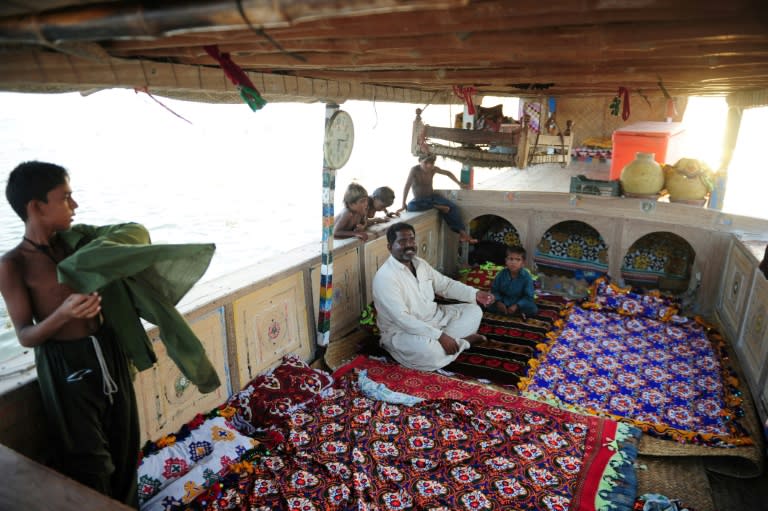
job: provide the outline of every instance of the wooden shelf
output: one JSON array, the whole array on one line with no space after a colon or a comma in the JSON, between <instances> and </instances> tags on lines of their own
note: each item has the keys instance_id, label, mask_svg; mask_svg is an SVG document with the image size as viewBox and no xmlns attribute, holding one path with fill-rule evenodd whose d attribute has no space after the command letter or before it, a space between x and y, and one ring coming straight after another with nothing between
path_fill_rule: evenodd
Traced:
<instances>
[{"instance_id":1,"label":"wooden shelf","mask_svg":"<svg viewBox=\"0 0 768 511\"><path fill-rule=\"evenodd\" d=\"M563 167L567 166L571 160L571 152L573 141L573 134L566 136L543 134L538 134L529 132L527 138L527 146L522 155L527 165L547 163L558 163Z\"/></svg>"}]
</instances>

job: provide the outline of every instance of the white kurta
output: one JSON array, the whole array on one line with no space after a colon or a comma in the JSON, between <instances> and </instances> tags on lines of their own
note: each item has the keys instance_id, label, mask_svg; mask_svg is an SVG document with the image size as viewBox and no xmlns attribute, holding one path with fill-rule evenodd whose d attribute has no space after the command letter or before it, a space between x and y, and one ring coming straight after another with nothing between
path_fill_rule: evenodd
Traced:
<instances>
[{"instance_id":1,"label":"white kurta","mask_svg":"<svg viewBox=\"0 0 768 511\"><path fill-rule=\"evenodd\" d=\"M381 332L381 344L398 362L407 367L428 371L439 369L450 363L471 344L463 338L476 332L482 318L482 310L476 303L477 289L442 275L421 258L414 258L413 263L416 270L416 278L409 268L390 256L379 269L373 279L373 298L377 315L377 324ZM456 339L460 350L454 355L447 354L438 340L443 332ZM435 295L470 303L439 305L434 302Z\"/></svg>"}]
</instances>

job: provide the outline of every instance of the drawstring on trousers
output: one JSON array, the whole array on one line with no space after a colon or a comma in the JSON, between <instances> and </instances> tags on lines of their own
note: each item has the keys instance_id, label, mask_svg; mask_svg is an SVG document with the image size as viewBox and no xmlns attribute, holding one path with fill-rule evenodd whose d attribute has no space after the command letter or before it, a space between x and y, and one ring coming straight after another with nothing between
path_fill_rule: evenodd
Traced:
<instances>
[{"instance_id":1,"label":"drawstring on trousers","mask_svg":"<svg viewBox=\"0 0 768 511\"><path fill-rule=\"evenodd\" d=\"M111 404L113 404L112 394L117 393L118 389L116 382L114 381L109 372L98 340L95 336L90 336L102 374L103 380L103 392L108 398Z\"/></svg>"}]
</instances>

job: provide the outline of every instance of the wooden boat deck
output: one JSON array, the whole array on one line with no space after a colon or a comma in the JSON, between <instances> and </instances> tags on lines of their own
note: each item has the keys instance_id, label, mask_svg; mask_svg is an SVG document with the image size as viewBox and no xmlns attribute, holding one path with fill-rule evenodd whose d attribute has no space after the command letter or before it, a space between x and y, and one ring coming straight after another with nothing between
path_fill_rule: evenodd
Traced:
<instances>
[{"instance_id":1,"label":"wooden boat deck","mask_svg":"<svg viewBox=\"0 0 768 511\"><path fill-rule=\"evenodd\" d=\"M605 181L609 180L610 170L610 161L599 161L594 159L591 161L573 160L564 168L558 163L545 163L531 165L524 169L514 168L495 169L475 168L474 188L480 190L521 190L536 191L569 192L571 177L583 175L588 179Z\"/></svg>"},{"instance_id":2,"label":"wooden boat deck","mask_svg":"<svg viewBox=\"0 0 768 511\"><path fill-rule=\"evenodd\" d=\"M704 463L697 459L647 457L640 461L664 476L650 480L641 474L640 478L645 484L640 484L639 493L648 492L662 493L672 498L676 498L697 511L727 511L764 509L768 500L768 471L764 470L761 476L754 478L744 478L730 477L707 469ZM475 169L474 188L479 190L538 191L569 192L571 177L581 175L590 180L608 181L610 172L610 162L573 160L565 169L558 164L544 164L532 165L525 169L512 168L506 169ZM649 482L655 487L648 487Z\"/></svg>"}]
</instances>

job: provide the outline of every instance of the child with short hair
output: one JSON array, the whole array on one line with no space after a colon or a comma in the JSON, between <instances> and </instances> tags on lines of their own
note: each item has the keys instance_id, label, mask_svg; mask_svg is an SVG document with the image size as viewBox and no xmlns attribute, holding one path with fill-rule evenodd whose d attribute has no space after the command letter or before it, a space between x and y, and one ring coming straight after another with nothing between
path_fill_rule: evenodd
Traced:
<instances>
[{"instance_id":1,"label":"child with short hair","mask_svg":"<svg viewBox=\"0 0 768 511\"><path fill-rule=\"evenodd\" d=\"M335 219L334 234L334 239L345 239L355 237L367 242L368 235L365 231L367 225L369 197L367 191L360 184L352 182L348 187L344 195L345 208L341 212Z\"/></svg>"},{"instance_id":2,"label":"child with short hair","mask_svg":"<svg viewBox=\"0 0 768 511\"><path fill-rule=\"evenodd\" d=\"M74 479L126 504L137 506L136 468L140 437L136 399L126 354L112 331L101 323L101 297L99 293L79 293L57 280L57 264L71 254L71 249L58 234L70 229L78 205L72 196L68 173L61 165L32 161L19 164L8 177L6 196L11 206L25 224L25 232L21 242L0 258L0 289L21 345L34 348L43 406L51 428L52 445L61 471Z\"/></svg>"},{"instance_id":3,"label":"child with short hair","mask_svg":"<svg viewBox=\"0 0 768 511\"><path fill-rule=\"evenodd\" d=\"M498 312L509 315L516 314L530 315L538 313L538 309L535 303L533 279L530 273L524 268L526 260L526 250L520 246L511 246L506 249L505 268L497 273L490 289L496 300L493 306Z\"/></svg>"},{"instance_id":4,"label":"child with short hair","mask_svg":"<svg viewBox=\"0 0 768 511\"><path fill-rule=\"evenodd\" d=\"M386 210L393 204L395 197L394 191L390 188L385 186L375 189L368 199L368 210L367 212L368 224L386 223L389 219L399 216L399 214L394 212L391 213ZM380 211L382 211L386 214L384 218L374 218L375 214Z\"/></svg>"}]
</instances>

